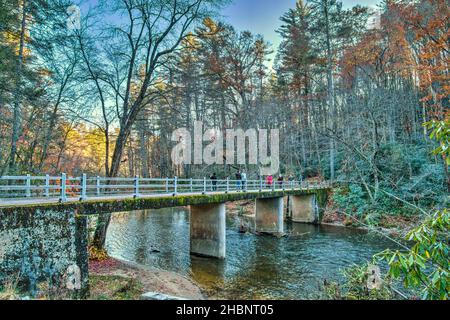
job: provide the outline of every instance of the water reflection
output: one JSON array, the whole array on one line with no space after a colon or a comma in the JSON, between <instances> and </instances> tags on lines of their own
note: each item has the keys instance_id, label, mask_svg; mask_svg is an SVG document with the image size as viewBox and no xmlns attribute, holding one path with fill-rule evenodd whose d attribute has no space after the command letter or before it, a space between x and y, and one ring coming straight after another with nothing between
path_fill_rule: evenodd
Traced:
<instances>
[{"instance_id":1,"label":"water reflection","mask_svg":"<svg viewBox=\"0 0 450 320\"><path fill-rule=\"evenodd\" d=\"M115 214L108 232L107 241L107 249L113 256L143 264L192 276L198 283L210 293L222 298L256 299L264 298L304 299L313 297L317 294L319 285L326 279L341 279L339 270L353 263L360 263L369 259L375 253L393 246L389 242L375 235L355 230L328 226L317 226L294 224L286 226L287 237L279 239L275 237L259 236L238 233L240 218L227 218L227 257L225 261L220 260L191 257L189 253L189 214L186 210L177 208L131 213Z\"/></svg>"}]
</instances>

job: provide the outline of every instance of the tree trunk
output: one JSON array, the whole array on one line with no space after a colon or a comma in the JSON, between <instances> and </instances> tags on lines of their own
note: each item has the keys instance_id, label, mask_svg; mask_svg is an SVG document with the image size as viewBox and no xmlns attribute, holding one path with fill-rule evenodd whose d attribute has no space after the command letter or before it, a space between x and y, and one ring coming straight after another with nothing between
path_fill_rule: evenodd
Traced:
<instances>
[{"instance_id":1,"label":"tree trunk","mask_svg":"<svg viewBox=\"0 0 450 320\"><path fill-rule=\"evenodd\" d=\"M16 170L16 162L17 144L20 137L22 110L21 112L22 94L22 74L24 59L24 50L26 27L26 8L27 4L26 0L22 0L22 15L19 48L19 54L17 67L16 82L16 90L14 102L13 120L13 124L11 141L11 145L8 169L9 172L12 172Z\"/></svg>"},{"instance_id":2,"label":"tree trunk","mask_svg":"<svg viewBox=\"0 0 450 320\"><path fill-rule=\"evenodd\" d=\"M328 1L324 0L323 5L326 27L326 34L327 56L327 92L329 111L332 127L332 131L335 132L335 111L334 90L334 86L332 70L332 57L331 40L330 29L329 12L329 8ZM334 180L335 176L335 143L332 137L329 139L330 149L330 180Z\"/></svg>"},{"instance_id":3,"label":"tree trunk","mask_svg":"<svg viewBox=\"0 0 450 320\"><path fill-rule=\"evenodd\" d=\"M117 177L120 167L122 154L127 140L129 135L129 128L127 125L125 128L120 130L119 135L116 142L111 164L110 170L107 177ZM110 221L111 217L111 213L104 214L99 214L96 227L94 234L93 244L96 248L100 249L104 249L106 239L106 235L107 231Z\"/></svg>"}]
</instances>

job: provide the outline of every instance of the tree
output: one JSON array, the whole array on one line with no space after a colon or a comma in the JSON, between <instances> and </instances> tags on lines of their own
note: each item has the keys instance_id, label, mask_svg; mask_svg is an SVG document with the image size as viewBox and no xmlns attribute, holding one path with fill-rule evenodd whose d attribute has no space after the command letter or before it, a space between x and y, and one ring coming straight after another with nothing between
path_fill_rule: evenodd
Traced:
<instances>
[{"instance_id":1,"label":"tree","mask_svg":"<svg viewBox=\"0 0 450 320\"><path fill-rule=\"evenodd\" d=\"M53 100L51 94L47 91L50 77L52 73L45 64L47 57L41 56L42 48L48 46L48 50L58 42L57 38L65 27L65 9L67 5L67 1L28 0L12 1L2 2L3 9L1 19L6 19L0 31L2 39L1 53L5 52L5 59L1 61L8 81L0 84L0 94L2 101L0 111L4 117L5 132L9 135L9 142L2 142L3 146L8 147L8 151L2 149L0 153L0 175L8 170L11 174L35 170L29 162L31 153L28 147L35 148L39 147L38 139L27 145L24 141L33 130L27 121L34 121L37 114L44 115L45 103ZM2 157L6 157L6 164L1 163Z\"/></svg>"},{"instance_id":2,"label":"tree","mask_svg":"<svg viewBox=\"0 0 450 320\"><path fill-rule=\"evenodd\" d=\"M9 113L6 107L11 101L11 99L13 88L12 84L10 80L14 78L15 68L16 63L15 46L13 41L11 41L12 35L14 31L14 26L18 24L19 18L16 9L18 5L17 1L1 1L0 6L0 59L2 62L0 65L0 126L4 129L10 122L6 120L9 118ZM1 142L0 155L0 175L3 171L2 166L3 159L6 155L6 148L4 148L5 144Z\"/></svg>"},{"instance_id":3,"label":"tree","mask_svg":"<svg viewBox=\"0 0 450 320\"><path fill-rule=\"evenodd\" d=\"M79 32L79 49L82 54L89 76L95 83L103 110L106 109L108 95L115 97L114 108L119 125L119 130L110 165L108 165L108 176L113 177L118 175L126 143L139 114L155 97L151 89L155 79L155 72L164 65L166 58L176 50L193 25L212 13L212 9L220 5L223 1L189 0L177 1L173 0L169 1L162 0L154 1L119 0L102 4L112 9L113 15L119 16L123 14L127 19L126 23L118 23L111 28L106 36L108 46L99 44L87 46L87 39L95 39L88 35L89 29L84 33ZM109 224L110 215L100 215L94 238L95 245L100 248L104 246L107 228ZM91 59L99 59L100 56L105 63L95 69ZM94 55L86 50L94 50L100 46L100 52Z\"/></svg>"},{"instance_id":4,"label":"tree","mask_svg":"<svg viewBox=\"0 0 450 320\"><path fill-rule=\"evenodd\" d=\"M9 171L13 171L15 168L17 145L19 138L21 127L21 121L22 113L21 109L22 89L22 77L24 61L25 38L27 30L27 19L29 7L29 3L27 0L23 0L20 4L21 11L20 15L21 25L19 35L18 47L19 46L15 77L15 93L13 115L13 126L11 140L11 146L9 160Z\"/></svg>"}]
</instances>

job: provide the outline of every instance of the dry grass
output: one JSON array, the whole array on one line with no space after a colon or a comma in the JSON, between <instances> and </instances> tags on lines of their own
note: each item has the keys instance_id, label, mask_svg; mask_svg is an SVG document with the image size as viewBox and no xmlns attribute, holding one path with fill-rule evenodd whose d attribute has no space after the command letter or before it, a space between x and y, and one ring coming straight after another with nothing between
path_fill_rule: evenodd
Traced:
<instances>
[{"instance_id":1,"label":"dry grass","mask_svg":"<svg viewBox=\"0 0 450 320\"><path fill-rule=\"evenodd\" d=\"M143 286L138 280L131 278L123 276L113 275L90 275L90 300L139 300L141 295L144 293Z\"/></svg>"},{"instance_id":2,"label":"dry grass","mask_svg":"<svg viewBox=\"0 0 450 320\"><path fill-rule=\"evenodd\" d=\"M0 300L16 300L20 298L16 283L13 281L7 281L1 289L0 287Z\"/></svg>"}]
</instances>

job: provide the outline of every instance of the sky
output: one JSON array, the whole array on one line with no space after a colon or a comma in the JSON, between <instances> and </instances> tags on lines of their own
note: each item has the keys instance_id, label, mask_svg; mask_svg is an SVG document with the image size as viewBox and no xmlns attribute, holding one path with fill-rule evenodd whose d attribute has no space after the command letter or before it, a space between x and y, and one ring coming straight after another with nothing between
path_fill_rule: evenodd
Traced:
<instances>
[{"instance_id":1,"label":"sky","mask_svg":"<svg viewBox=\"0 0 450 320\"><path fill-rule=\"evenodd\" d=\"M281 41L281 37L275 32L281 25L280 17L291 8L295 8L296 0L229 0L231 3L226 6L220 13L222 20L234 26L237 31L249 31L255 34L261 34L272 46L273 53L270 58L273 60L267 63L271 66L275 57L278 47ZM382 0L341 0L345 8L349 8L355 5L360 5L374 7ZM88 0L86 4L90 6L98 3L98 0Z\"/></svg>"},{"instance_id":2,"label":"sky","mask_svg":"<svg viewBox=\"0 0 450 320\"><path fill-rule=\"evenodd\" d=\"M260 34L264 36L265 40L273 45L272 49L275 51L282 40L275 30L279 28L281 24L280 17L291 8L295 8L296 0L232 0L234 1L221 12L225 21L233 25L238 31L247 30L255 34ZM374 7L380 0L342 0L344 7L349 8L355 5L369 6Z\"/></svg>"}]
</instances>

